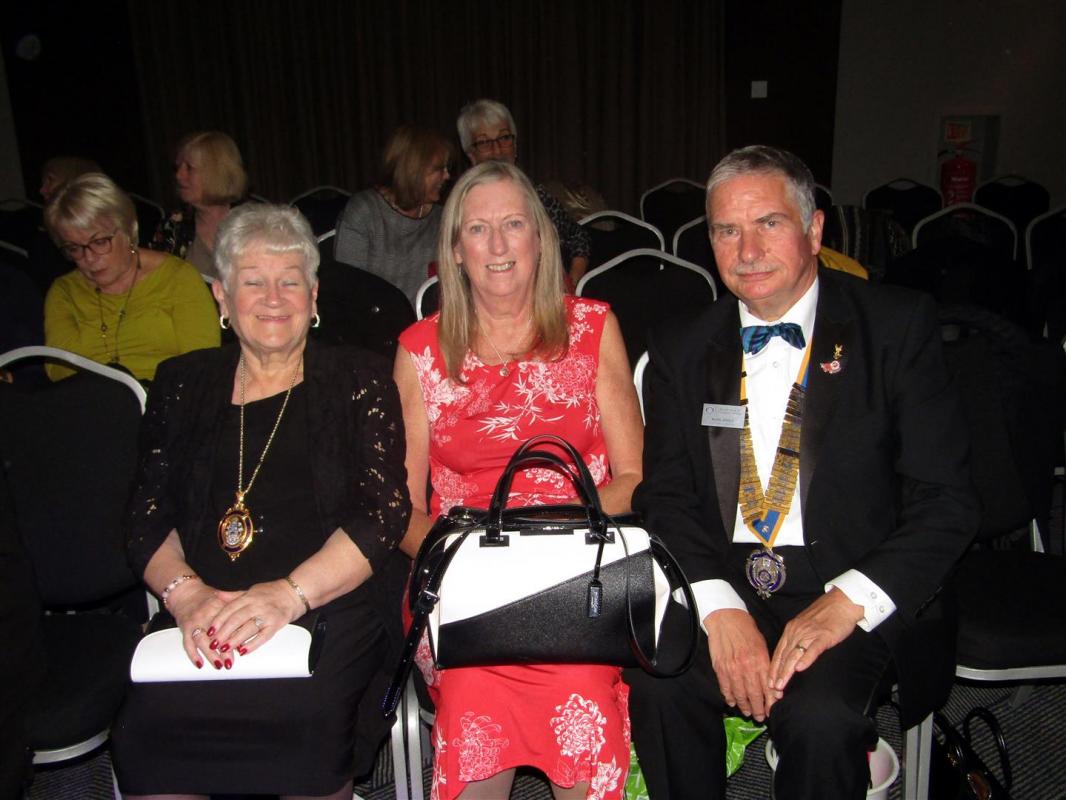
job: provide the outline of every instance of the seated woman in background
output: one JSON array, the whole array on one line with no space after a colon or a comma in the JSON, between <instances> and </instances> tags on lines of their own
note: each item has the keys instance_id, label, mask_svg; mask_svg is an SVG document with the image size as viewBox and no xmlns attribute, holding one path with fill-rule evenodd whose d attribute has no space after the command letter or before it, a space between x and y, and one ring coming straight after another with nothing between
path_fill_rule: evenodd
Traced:
<instances>
[{"instance_id":1,"label":"seated woman in background","mask_svg":"<svg viewBox=\"0 0 1066 800\"><path fill-rule=\"evenodd\" d=\"M179 143L175 165L175 181L178 195L183 205L168 216L160 225L150 245L153 249L168 252L193 264L202 275L217 278L212 260L218 226L231 207L243 199L247 190L248 180L237 144L227 134L216 131L191 133Z\"/></svg>"},{"instance_id":2,"label":"seated woman in background","mask_svg":"<svg viewBox=\"0 0 1066 800\"><path fill-rule=\"evenodd\" d=\"M400 288L414 305L418 289L430 275L430 264L436 261L436 248L441 215L440 201L442 189L450 177L449 166L452 156L452 145L437 131L404 124L391 134L384 148L381 175L376 186L353 195L338 219L336 229L335 256L337 260L378 275Z\"/></svg>"},{"instance_id":3,"label":"seated woman in background","mask_svg":"<svg viewBox=\"0 0 1066 800\"><path fill-rule=\"evenodd\" d=\"M219 346L220 337L216 314L207 285L192 266L175 256L137 248L138 223L133 202L110 178L97 172L73 179L60 189L45 210L45 224L55 243L76 268L52 282L44 303L45 344L77 353L101 363L120 366L142 381L151 381L161 360L196 349ZM50 364L46 370L53 381L72 374L69 369Z\"/></svg>"},{"instance_id":4,"label":"seated woman in background","mask_svg":"<svg viewBox=\"0 0 1066 800\"><path fill-rule=\"evenodd\" d=\"M247 669L242 661L287 624L316 613L326 621L321 652L311 678L133 683L111 731L117 782L126 798L157 795L262 794L351 799L353 774L367 772L388 725L377 708L378 695L360 701L372 678L399 653L401 595L409 563L395 552L409 517L399 396L385 366L358 349L315 347L307 338L316 310L319 251L307 221L290 207L252 204L235 209L220 228L215 260L221 277L213 286L222 316L229 319L239 343L186 355L163 364L150 393L141 436L141 460L129 510L129 560L181 629L185 657L204 672Z\"/></svg>"},{"instance_id":5,"label":"seated woman in background","mask_svg":"<svg viewBox=\"0 0 1066 800\"><path fill-rule=\"evenodd\" d=\"M401 398L407 442L407 479L414 509L403 549L414 555L435 517L457 505L485 507L515 447L531 436L550 433L565 437L580 451L599 488L604 510L612 514L629 511L632 492L641 477L642 430L638 404L617 320L604 303L563 295L563 273L555 230L527 177L510 163L490 162L472 168L460 178L444 209L440 248L441 310L402 333L394 371ZM617 667L587 664L525 665L435 670L425 639L415 657L436 705L433 798L507 798L516 767L532 765L548 775L556 798L620 799L629 762L628 690ZM568 481L550 470L533 469L516 472L509 501L515 505L571 502L574 492ZM432 490L427 504L427 476Z\"/></svg>"},{"instance_id":6,"label":"seated woman in background","mask_svg":"<svg viewBox=\"0 0 1066 800\"><path fill-rule=\"evenodd\" d=\"M480 99L465 106L460 112L457 123L461 147L473 166L493 159L515 165L517 157L517 133L515 124L510 112L502 103L489 99ZM587 269L590 250L590 237L566 211L559 201L542 185L535 186L539 198L556 229L561 248L564 268L573 289Z\"/></svg>"}]
</instances>

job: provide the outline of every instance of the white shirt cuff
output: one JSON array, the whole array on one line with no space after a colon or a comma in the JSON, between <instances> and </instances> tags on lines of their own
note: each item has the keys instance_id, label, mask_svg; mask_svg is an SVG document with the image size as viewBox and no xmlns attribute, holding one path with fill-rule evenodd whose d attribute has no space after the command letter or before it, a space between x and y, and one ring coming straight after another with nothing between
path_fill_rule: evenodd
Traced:
<instances>
[{"instance_id":1,"label":"white shirt cuff","mask_svg":"<svg viewBox=\"0 0 1066 800\"><path fill-rule=\"evenodd\" d=\"M740 597L727 581L719 579L702 580L690 585L697 605L697 612L701 628L706 617L715 611L726 609L733 609L747 611L746 606ZM674 600L687 608L684 593L679 589L674 591L673 596Z\"/></svg>"},{"instance_id":2,"label":"white shirt cuff","mask_svg":"<svg viewBox=\"0 0 1066 800\"><path fill-rule=\"evenodd\" d=\"M835 587L839 589L854 603L864 608L864 618L858 622L858 626L868 632L872 631L892 614L897 607L887 593L860 571L851 568L825 585L826 592Z\"/></svg>"}]
</instances>

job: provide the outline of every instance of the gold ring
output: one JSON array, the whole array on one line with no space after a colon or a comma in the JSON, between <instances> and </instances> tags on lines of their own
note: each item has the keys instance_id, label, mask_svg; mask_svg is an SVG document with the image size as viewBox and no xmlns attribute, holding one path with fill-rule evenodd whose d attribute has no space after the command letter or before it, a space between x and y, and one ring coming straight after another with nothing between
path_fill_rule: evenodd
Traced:
<instances>
[{"instance_id":1,"label":"gold ring","mask_svg":"<svg viewBox=\"0 0 1066 800\"><path fill-rule=\"evenodd\" d=\"M797 644L795 649L800 649L804 654L808 649L808 647L801 644Z\"/></svg>"}]
</instances>

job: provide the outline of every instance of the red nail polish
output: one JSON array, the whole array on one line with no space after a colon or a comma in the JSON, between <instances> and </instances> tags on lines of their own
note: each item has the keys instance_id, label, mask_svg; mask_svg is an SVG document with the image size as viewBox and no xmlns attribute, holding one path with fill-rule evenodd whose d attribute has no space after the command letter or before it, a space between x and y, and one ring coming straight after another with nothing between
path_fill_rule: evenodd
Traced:
<instances>
[{"instance_id":1,"label":"red nail polish","mask_svg":"<svg viewBox=\"0 0 1066 800\"><path fill-rule=\"evenodd\" d=\"M211 641L209 645L209 649L216 650L218 645L218 643L217 639Z\"/></svg>"},{"instance_id":2,"label":"red nail polish","mask_svg":"<svg viewBox=\"0 0 1066 800\"><path fill-rule=\"evenodd\" d=\"M201 669L203 665L203 664L202 660L198 660L195 662L197 669Z\"/></svg>"},{"instance_id":3,"label":"red nail polish","mask_svg":"<svg viewBox=\"0 0 1066 800\"><path fill-rule=\"evenodd\" d=\"M239 655L243 656L247 655L247 650L248 649L241 645L238 649Z\"/></svg>"},{"instance_id":4,"label":"red nail polish","mask_svg":"<svg viewBox=\"0 0 1066 800\"><path fill-rule=\"evenodd\" d=\"M208 629L207 634L209 636L214 636L215 632L215 628L212 626Z\"/></svg>"},{"instance_id":5,"label":"red nail polish","mask_svg":"<svg viewBox=\"0 0 1066 800\"><path fill-rule=\"evenodd\" d=\"M218 660L214 660L213 664L216 670L220 670L222 667L222 662Z\"/></svg>"},{"instance_id":6,"label":"red nail polish","mask_svg":"<svg viewBox=\"0 0 1066 800\"><path fill-rule=\"evenodd\" d=\"M228 643L222 645L219 649L219 651L223 653L229 651L230 647Z\"/></svg>"},{"instance_id":7,"label":"red nail polish","mask_svg":"<svg viewBox=\"0 0 1066 800\"><path fill-rule=\"evenodd\" d=\"M232 666L232 662L231 660L227 658L224 663L225 667L225 669L229 670Z\"/></svg>"}]
</instances>

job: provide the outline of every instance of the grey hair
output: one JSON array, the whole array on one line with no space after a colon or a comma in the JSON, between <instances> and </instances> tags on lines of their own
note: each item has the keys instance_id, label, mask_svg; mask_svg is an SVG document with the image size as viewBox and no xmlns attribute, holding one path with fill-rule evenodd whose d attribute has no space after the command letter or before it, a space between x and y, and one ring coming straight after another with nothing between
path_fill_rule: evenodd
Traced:
<instances>
[{"instance_id":1,"label":"grey hair","mask_svg":"<svg viewBox=\"0 0 1066 800\"><path fill-rule=\"evenodd\" d=\"M310 286L317 284L317 270L321 259L316 239L308 222L298 210L289 206L255 203L247 203L231 210L219 226L214 254L214 265L226 290L230 289L235 266L239 257L252 248L262 246L267 252L277 254L297 252L302 256L304 271Z\"/></svg>"},{"instance_id":2,"label":"grey hair","mask_svg":"<svg viewBox=\"0 0 1066 800\"><path fill-rule=\"evenodd\" d=\"M809 230L816 207L814 177L805 163L789 151L764 145L753 145L731 151L713 169L707 182L707 198L709 203L713 191L721 184L733 178L749 174L779 174L785 178L787 188L799 210L804 230Z\"/></svg>"},{"instance_id":3,"label":"grey hair","mask_svg":"<svg viewBox=\"0 0 1066 800\"><path fill-rule=\"evenodd\" d=\"M463 152L469 155L473 142L473 138L475 129L501 123L505 123L512 133L518 135L512 115L506 106L499 102L491 99L483 98L465 105L461 110L457 119L457 130Z\"/></svg>"}]
</instances>

